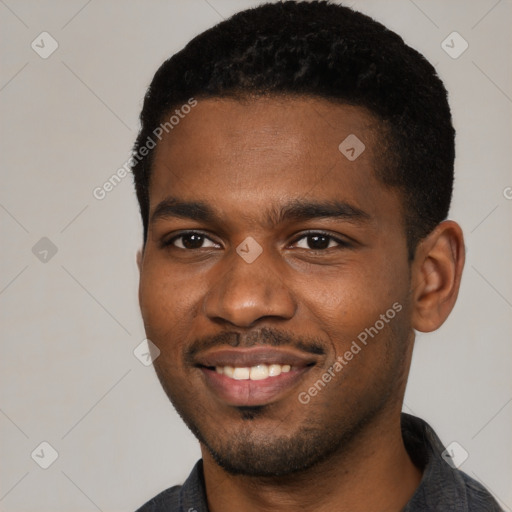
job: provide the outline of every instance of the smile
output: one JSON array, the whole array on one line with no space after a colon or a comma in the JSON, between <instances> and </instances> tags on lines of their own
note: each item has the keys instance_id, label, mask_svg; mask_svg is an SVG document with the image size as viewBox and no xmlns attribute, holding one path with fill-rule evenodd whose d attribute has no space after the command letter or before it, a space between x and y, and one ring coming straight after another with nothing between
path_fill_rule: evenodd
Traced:
<instances>
[{"instance_id":1,"label":"smile","mask_svg":"<svg viewBox=\"0 0 512 512\"><path fill-rule=\"evenodd\" d=\"M279 401L292 392L303 380L305 375L318 361L318 356L314 355L289 347L276 348L259 346L248 348L218 347L198 354L195 359L195 366L203 373L205 385L215 398L228 405L235 406L248 406L265 405Z\"/></svg>"},{"instance_id":2,"label":"smile","mask_svg":"<svg viewBox=\"0 0 512 512\"><path fill-rule=\"evenodd\" d=\"M218 366L214 368L216 372L229 378L236 380L262 380L279 376L282 373L287 373L291 371L291 365L287 364L282 365L280 364L259 364L259 365L248 367Z\"/></svg>"}]
</instances>

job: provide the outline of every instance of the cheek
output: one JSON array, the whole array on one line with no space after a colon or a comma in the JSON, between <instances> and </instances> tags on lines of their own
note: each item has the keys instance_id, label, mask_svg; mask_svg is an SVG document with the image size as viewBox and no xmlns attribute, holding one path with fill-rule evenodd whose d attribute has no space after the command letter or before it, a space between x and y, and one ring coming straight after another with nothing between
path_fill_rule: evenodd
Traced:
<instances>
[{"instance_id":1,"label":"cheek","mask_svg":"<svg viewBox=\"0 0 512 512\"><path fill-rule=\"evenodd\" d=\"M169 349L172 340L183 340L183 333L188 331L187 320L191 314L191 303L192 299L189 287L177 277L175 273L168 272L165 265L156 262L147 264L141 273L139 288L139 302L147 336L162 350ZM171 345L176 347L176 342Z\"/></svg>"},{"instance_id":2,"label":"cheek","mask_svg":"<svg viewBox=\"0 0 512 512\"><path fill-rule=\"evenodd\" d=\"M377 254L372 258L365 259L360 263L337 268L326 274L314 277L310 276L301 286L302 301L307 311L314 317L317 324L333 340L340 340L335 344L337 351L344 349L346 343L357 337L360 332L371 326L397 302L404 306L408 289L407 274L399 261L388 256L384 257Z\"/></svg>"}]
</instances>

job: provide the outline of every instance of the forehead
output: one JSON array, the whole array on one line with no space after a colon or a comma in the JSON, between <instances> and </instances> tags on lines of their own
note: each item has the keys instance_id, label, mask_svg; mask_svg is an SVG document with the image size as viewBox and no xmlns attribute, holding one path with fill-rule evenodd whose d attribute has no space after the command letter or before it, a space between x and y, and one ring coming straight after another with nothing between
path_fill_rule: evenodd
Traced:
<instances>
[{"instance_id":1,"label":"forehead","mask_svg":"<svg viewBox=\"0 0 512 512\"><path fill-rule=\"evenodd\" d=\"M150 187L150 216L160 202L170 196L189 201L198 200L209 203L219 211L237 211L241 216L264 215L262 206L276 208L280 203L292 200L316 200L344 201L377 217L385 213L400 217L400 204L395 190L386 187L377 179L375 171L380 162L379 123L370 113L359 107L336 104L321 99L309 98L272 98L244 99L212 99L198 100L197 106L166 134L156 149Z\"/></svg>"}]
</instances>

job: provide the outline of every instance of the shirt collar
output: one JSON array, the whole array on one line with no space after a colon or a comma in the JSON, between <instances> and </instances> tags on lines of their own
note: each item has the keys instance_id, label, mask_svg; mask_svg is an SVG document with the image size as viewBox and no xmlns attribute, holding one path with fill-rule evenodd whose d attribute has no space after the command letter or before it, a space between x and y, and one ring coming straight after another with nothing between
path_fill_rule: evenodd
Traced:
<instances>
[{"instance_id":1,"label":"shirt collar","mask_svg":"<svg viewBox=\"0 0 512 512\"><path fill-rule=\"evenodd\" d=\"M445 450L441 441L434 431L424 420L408 414L401 413L402 435L406 449L414 464L424 472L420 484L411 499L402 512L411 512L415 510L440 510L450 503L452 512L464 512L468 510L468 504L465 483L461 472L453 468L443 459L442 454Z\"/></svg>"},{"instance_id":2,"label":"shirt collar","mask_svg":"<svg viewBox=\"0 0 512 512\"><path fill-rule=\"evenodd\" d=\"M401 419L402 435L406 449L414 464L423 471L422 479L415 493L402 512L411 512L419 510L444 510L448 503L452 512L467 512L469 509L465 483L461 472L451 467L442 457L445 448L433 429L424 420L402 412ZM202 460L199 460L186 481L180 491L180 509L184 512L208 512Z\"/></svg>"}]
</instances>

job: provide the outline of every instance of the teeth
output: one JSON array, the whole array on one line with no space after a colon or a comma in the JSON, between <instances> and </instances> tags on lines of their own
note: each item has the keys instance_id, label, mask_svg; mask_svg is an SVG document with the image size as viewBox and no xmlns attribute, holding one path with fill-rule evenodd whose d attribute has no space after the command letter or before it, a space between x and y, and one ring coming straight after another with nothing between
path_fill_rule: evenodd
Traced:
<instances>
[{"instance_id":1,"label":"teeth","mask_svg":"<svg viewBox=\"0 0 512 512\"><path fill-rule=\"evenodd\" d=\"M246 380L250 378L250 370L252 369L245 367L235 367L234 370L233 375L233 379L238 380Z\"/></svg>"},{"instance_id":2,"label":"teeth","mask_svg":"<svg viewBox=\"0 0 512 512\"><path fill-rule=\"evenodd\" d=\"M228 377L237 380L263 380L269 377L275 377L283 373L291 372L291 366L286 364L285 365L275 364L268 365L264 364L260 364L252 367L234 367L230 366L216 367L215 371Z\"/></svg>"},{"instance_id":3,"label":"teeth","mask_svg":"<svg viewBox=\"0 0 512 512\"><path fill-rule=\"evenodd\" d=\"M224 367L220 367L222 371L220 372L222 373L228 377L233 378L234 370L234 368L230 366L226 366Z\"/></svg>"},{"instance_id":4,"label":"teeth","mask_svg":"<svg viewBox=\"0 0 512 512\"><path fill-rule=\"evenodd\" d=\"M250 380L261 380L266 379L269 375L269 369L267 365L262 364L250 368Z\"/></svg>"},{"instance_id":5,"label":"teeth","mask_svg":"<svg viewBox=\"0 0 512 512\"><path fill-rule=\"evenodd\" d=\"M281 374L282 370L282 369L281 365L275 364L273 364L269 366L269 376L277 376Z\"/></svg>"}]
</instances>

